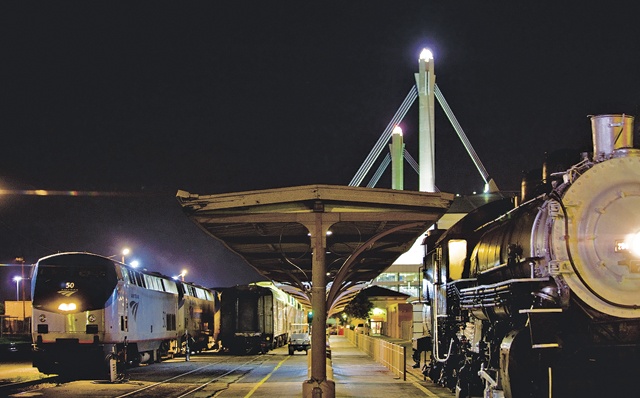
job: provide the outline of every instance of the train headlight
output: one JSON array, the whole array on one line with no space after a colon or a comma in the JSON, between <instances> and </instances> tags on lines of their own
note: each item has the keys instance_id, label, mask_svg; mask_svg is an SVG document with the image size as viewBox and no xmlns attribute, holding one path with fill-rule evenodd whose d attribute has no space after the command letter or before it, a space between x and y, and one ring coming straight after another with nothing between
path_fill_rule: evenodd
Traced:
<instances>
[{"instance_id":1,"label":"train headlight","mask_svg":"<svg viewBox=\"0 0 640 398\"><path fill-rule=\"evenodd\" d=\"M630 234L625 237L624 241L620 241L616 242L615 252L626 252L635 256L640 257L640 232Z\"/></svg>"},{"instance_id":2,"label":"train headlight","mask_svg":"<svg viewBox=\"0 0 640 398\"><path fill-rule=\"evenodd\" d=\"M58 310L63 311L73 311L77 309L77 307L75 303L62 303L58 306Z\"/></svg>"},{"instance_id":3,"label":"train headlight","mask_svg":"<svg viewBox=\"0 0 640 398\"><path fill-rule=\"evenodd\" d=\"M638 232L629 236L625 239L629 242L629 251L636 256L640 256L640 232Z\"/></svg>"}]
</instances>

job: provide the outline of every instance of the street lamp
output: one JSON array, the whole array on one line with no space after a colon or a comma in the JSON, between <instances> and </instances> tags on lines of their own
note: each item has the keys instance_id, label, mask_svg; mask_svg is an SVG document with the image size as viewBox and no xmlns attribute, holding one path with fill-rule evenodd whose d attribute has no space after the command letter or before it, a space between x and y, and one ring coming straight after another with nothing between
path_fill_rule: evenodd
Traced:
<instances>
[{"instance_id":1,"label":"street lamp","mask_svg":"<svg viewBox=\"0 0 640 398\"><path fill-rule=\"evenodd\" d=\"M122 251L122 263L125 263L125 256L129 254L130 253L130 249L126 248L125 247Z\"/></svg>"},{"instance_id":2,"label":"street lamp","mask_svg":"<svg viewBox=\"0 0 640 398\"><path fill-rule=\"evenodd\" d=\"M180 280L184 282L184 278L187 273L187 270L185 269L183 269L180 274L173 276L172 278L175 280L182 279Z\"/></svg>"},{"instance_id":3,"label":"street lamp","mask_svg":"<svg viewBox=\"0 0 640 398\"><path fill-rule=\"evenodd\" d=\"M16 301L20 301L19 298L19 286L20 280L21 282L23 278L20 276L15 276L12 280L16 282Z\"/></svg>"},{"instance_id":4,"label":"street lamp","mask_svg":"<svg viewBox=\"0 0 640 398\"><path fill-rule=\"evenodd\" d=\"M132 262L131 260L131 264L130 262L131 267L136 268L139 266L139 261L135 260L133 260Z\"/></svg>"}]
</instances>

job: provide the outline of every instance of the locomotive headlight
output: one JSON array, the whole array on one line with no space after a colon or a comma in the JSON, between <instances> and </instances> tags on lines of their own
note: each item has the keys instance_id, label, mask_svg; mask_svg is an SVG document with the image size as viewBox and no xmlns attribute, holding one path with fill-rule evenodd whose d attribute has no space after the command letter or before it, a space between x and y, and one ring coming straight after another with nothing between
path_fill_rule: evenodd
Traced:
<instances>
[{"instance_id":1,"label":"locomotive headlight","mask_svg":"<svg viewBox=\"0 0 640 398\"><path fill-rule=\"evenodd\" d=\"M640 257L640 232L636 232L638 233L630 234L625 240L626 243L627 241L628 249L633 255L638 256Z\"/></svg>"},{"instance_id":2,"label":"locomotive headlight","mask_svg":"<svg viewBox=\"0 0 640 398\"><path fill-rule=\"evenodd\" d=\"M635 256L640 257L640 232L627 235L623 241L616 241L615 252L626 252Z\"/></svg>"},{"instance_id":3,"label":"locomotive headlight","mask_svg":"<svg viewBox=\"0 0 640 398\"><path fill-rule=\"evenodd\" d=\"M73 311L77 309L77 307L75 303L62 303L58 306L58 310L63 311Z\"/></svg>"}]
</instances>

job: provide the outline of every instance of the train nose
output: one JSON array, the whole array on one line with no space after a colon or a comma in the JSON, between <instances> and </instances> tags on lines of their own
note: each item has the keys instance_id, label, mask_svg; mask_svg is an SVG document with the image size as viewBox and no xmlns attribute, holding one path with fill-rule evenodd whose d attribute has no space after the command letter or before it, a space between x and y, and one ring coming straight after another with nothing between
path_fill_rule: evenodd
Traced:
<instances>
[{"instance_id":1,"label":"train nose","mask_svg":"<svg viewBox=\"0 0 640 398\"><path fill-rule=\"evenodd\" d=\"M640 192L636 187L640 177L640 156L630 156L615 158L597 164L577 178L564 195L563 202L566 214L555 215L552 232L554 245L553 252L561 267L563 278L575 295L599 312L613 316L625 318L638 317L640 305L640 260L637 255L640 242L638 235L640 228Z\"/></svg>"}]
</instances>

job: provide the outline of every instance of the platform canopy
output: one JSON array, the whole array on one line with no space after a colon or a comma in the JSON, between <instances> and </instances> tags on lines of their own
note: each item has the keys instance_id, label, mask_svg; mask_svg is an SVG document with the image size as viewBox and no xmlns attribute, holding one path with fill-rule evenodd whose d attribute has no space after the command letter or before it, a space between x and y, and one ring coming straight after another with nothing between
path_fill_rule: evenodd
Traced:
<instances>
[{"instance_id":1,"label":"platform canopy","mask_svg":"<svg viewBox=\"0 0 640 398\"><path fill-rule=\"evenodd\" d=\"M345 297L352 295L382 273L446 212L453 200L452 194L326 185L310 185L293 187L210 195L200 195L178 190L177 199L187 216L205 231L241 257L259 273L280 286L305 304L309 303L312 277L313 247L311 236L319 222L323 225L322 234L326 235L324 269L327 292L327 308L329 314L338 312L346 302Z\"/></svg>"}]
</instances>

